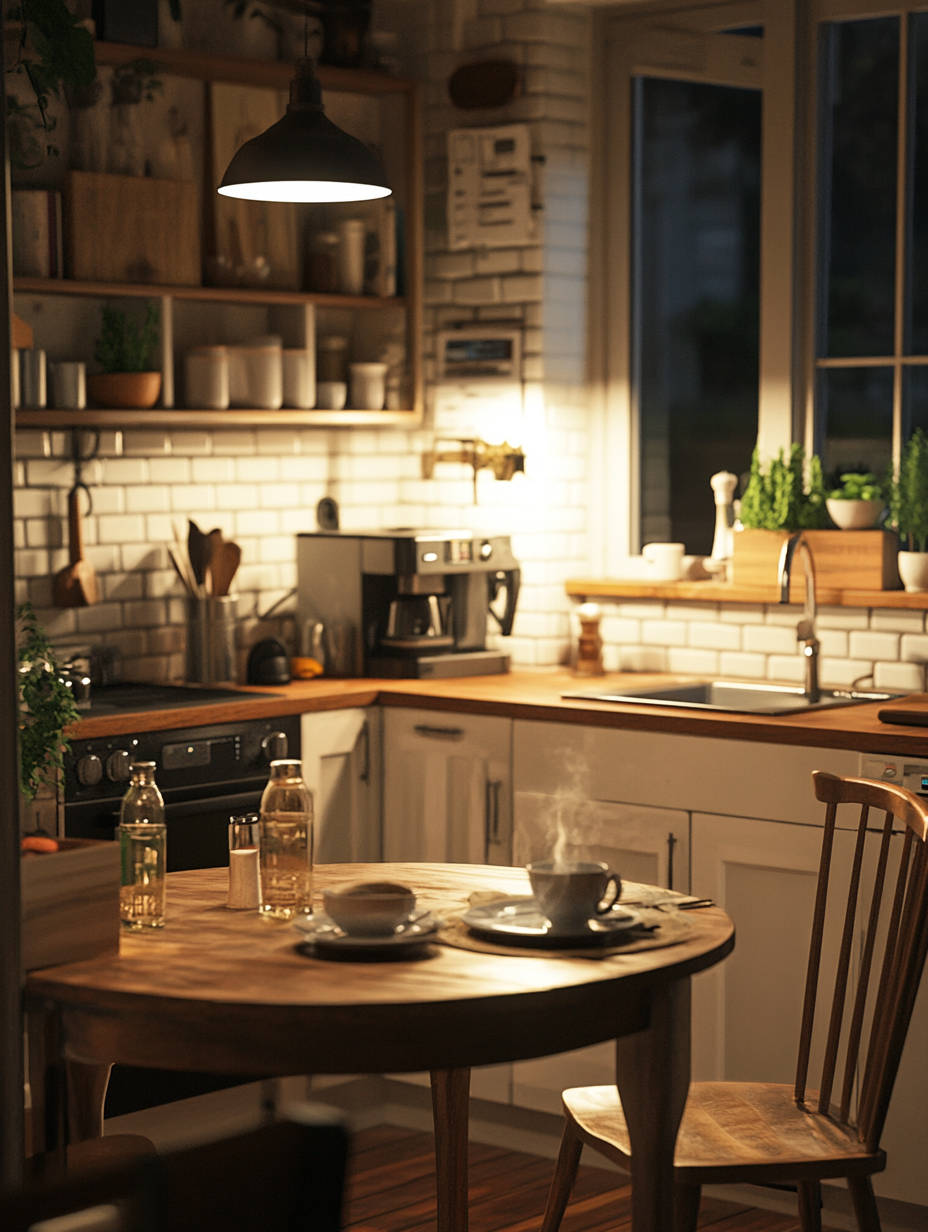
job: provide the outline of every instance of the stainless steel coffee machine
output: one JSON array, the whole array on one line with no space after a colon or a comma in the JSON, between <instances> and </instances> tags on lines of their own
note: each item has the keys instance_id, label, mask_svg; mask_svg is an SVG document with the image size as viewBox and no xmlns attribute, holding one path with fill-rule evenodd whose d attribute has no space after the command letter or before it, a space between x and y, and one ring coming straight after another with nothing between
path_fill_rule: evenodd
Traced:
<instances>
[{"instance_id":1,"label":"stainless steel coffee machine","mask_svg":"<svg viewBox=\"0 0 928 1232\"><path fill-rule=\"evenodd\" d=\"M509 671L508 653L486 648L488 616L494 618L504 636L511 634L521 575L507 536L480 536L468 531L438 531L401 529L378 532L322 531L297 535L298 629L310 631L326 658L326 671L333 675L425 678L490 674ZM505 591L505 604L500 616L489 605L502 605Z\"/></svg>"}]
</instances>

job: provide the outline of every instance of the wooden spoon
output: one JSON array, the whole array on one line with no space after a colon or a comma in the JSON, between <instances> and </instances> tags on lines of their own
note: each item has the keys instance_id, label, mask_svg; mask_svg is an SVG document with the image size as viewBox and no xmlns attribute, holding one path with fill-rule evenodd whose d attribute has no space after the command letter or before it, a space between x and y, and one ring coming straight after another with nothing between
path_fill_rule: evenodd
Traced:
<instances>
[{"instance_id":1,"label":"wooden spoon","mask_svg":"<svg viewBox=\"0 0 928 1232\"><path fill-rule=\"evenodd\" d=\"M99 586L97 576L91 563L83 558L82 528L79 507L79 488L73 487L68 496L69 550L70 564L58 572L54 579L54 600L58 607L76 607L93 605L99 601Z\"/></svg>"},{"instance_id":2,"label":"wooden spoon","mask_svg":"<svg viewBox=\"0 0 928 1232\"><path fill-rule=\"evenodd\" d=\"M212 584L212 594L216 597L228 595L231 584L241 560L241 548L236 543L228 541L220 541L217 545L214 541L213 553L211 562Z\"/></svg>"},{"instance_id":3,"label":"wooden spoon","mask_svg":"<svg viewBox=\"0 0 928 1232\"><path fill-rule=\"evenodd\" d=\"M188 553L191 566L197 586L202 587L205 581L206 573L210 563L212 544L209 536L203 533L193 520L188 519Z\"/></svg>"}]
</instances>

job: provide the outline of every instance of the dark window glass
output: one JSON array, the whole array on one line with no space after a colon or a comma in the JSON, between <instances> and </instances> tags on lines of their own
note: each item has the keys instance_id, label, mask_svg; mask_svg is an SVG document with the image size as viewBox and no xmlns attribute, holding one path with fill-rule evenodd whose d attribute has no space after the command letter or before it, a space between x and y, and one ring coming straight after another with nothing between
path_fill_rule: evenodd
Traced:
<instances>
[{"instance_id":1,"label":"dark window glass","mask_svg":"<svg viewBox=\"0 0 928 1232\"><path fill-rule=\"evenodd\" d=\"M637 81L636 274L636 379L640 416L642 541L683 541L691 553L711 552L715 514L709 480L717 470L747 471L757 432L759 235L761 103L759 91L655 79Z\"/></svg>"},{"instance_id":2,"label":"dark window glass","mask_svg":"<svg viewBox=\"0 0 928 1232\"><path fill-rule=\"evenodd\" d=\"M828 484L836 484L839 474L851 471L883 473L891 461L893 412L893 369L886 367L873 368L827 369L820 372L823 398L826 409L824 443L822 453L823 466Z\"/></svg>"},{"instance_id":3,"label":"dark window glass","mask_svg":"<svg viewBox=\"0 0 928 1232\"><path fill-rule=\"evenodd\" d=\"M824 353L829 356L886 355L893 354L899 19L894 17L835 23L825 31L825 176L822 193L825 204L822 238L826 288Z\"/></svg>"},{"instance_id":4,"label":"dark window glass","mask_svg":"<svg viewBox=\"0 0 928 1232\"><path fill-rule=\"evenodd\" d=\"M912 156L912 177L910 227L910 321L907 331L907 352L918 354L928 353L928 12L914 15L910 28L911 34L914 114L911 122Z\"/></svg>"},{"instance_id":5,"label":"dark window glass","mask_svg":"<svg viewBox=\"0 0 928 1232\"><path fill-rule=\"evenodd\" d=\"M917 365L904 369L903 435L906 440L919 426L928 435L928 366Z\"/></svg>"}]
</instances>

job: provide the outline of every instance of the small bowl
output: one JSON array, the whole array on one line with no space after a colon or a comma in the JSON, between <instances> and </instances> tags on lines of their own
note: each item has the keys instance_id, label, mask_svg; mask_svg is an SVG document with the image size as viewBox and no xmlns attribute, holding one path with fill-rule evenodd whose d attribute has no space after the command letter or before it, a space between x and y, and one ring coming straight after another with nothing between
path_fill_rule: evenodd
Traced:
<instances>
[{"instance_id":1,"label":"small bowl","mask_svg":"<svg viewBox=\"0 0 928 1232\"><path fill-rule=\"evenodd\" d=\"M323 902L326 913L348 936L388 936L393 934L397 926L410 917L417 900L414 891L400 884L388 882L368 882L325 890L323 894Z\"/></svg>"},{"instance_id":2,"label":"small bowl","mask_svg":"<svg viewBox=\"0 0 928 1232\"><path fill-rule=\"evenodd\" d=\"M849 500L827 498L826 503L827 511L839 529L848 530L869 529L873 527L885 508L885 503L882 499L874 500Z\"/></svg>"}]
</instances>

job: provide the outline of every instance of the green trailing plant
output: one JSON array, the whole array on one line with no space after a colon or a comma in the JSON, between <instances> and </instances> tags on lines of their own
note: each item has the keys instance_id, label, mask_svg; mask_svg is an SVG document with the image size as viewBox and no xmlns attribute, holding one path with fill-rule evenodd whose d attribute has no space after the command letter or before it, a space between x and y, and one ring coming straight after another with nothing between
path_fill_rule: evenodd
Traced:
<instances>
[{"instance_id":1,"label":"green trailing plant","mask_svg":"<svg viewBox=\"0 0 928 1232\"><path fill-rule=\"evenodd\" d=\"M875 475L871 473L850 472L840 475L841 487L828 492L829 499L842 500L861 500L866 501L885 500L885 494L883 485Z\"/></svg>"},{"instance_id":2,"label":"green trailing plant","mask_svg":"<svg viewBox=\"0 0 928 1232\"><path fill-rule=\"evenodd\" d=\"M20 751L20 786L23 797L30 803L44 783L54 784L63 768L63 758L71 743L64 733L64 727L80 718L72 693L61 677L61 669L45 630L38 622L32 604L24 603L16 610L19 623L18 676Z\"/></svg>"},{"instance_id":3,"label":"green trailing plant","mask_svg":"<svg viewBox=\"0 0 928 1232\"><path fill-rule=\"evenodd\" d=\"M805 529L821 529L828 525L825 490L821 462L816 454L809 461L809 483L806 489L804 478L804 451L800 445L794 443L786 460L782 449L765 472L756 448L752 456L750 479L741 502L740 520L745 528L794 531Z\"/></svg>"},{"instance_id":4,"label":"green trailing plant","mask_svg":"<svg viewBox=\"0 0 928 1232\"><path fill-rule=\"evenodd\" d=\"M140 327L136 319L129 316L125 311L106 305L102 309L102 331L95 348L95 357L106 373L134 373L152 370L152 354L158 339L159 309L153 301L148 301L144 321Z\"/></svg>"},{"instance_id":5,"label":"green trailing plant","mask_svg":"<svg viewBox=\"0 0 928 1232\"><path fill-rule=\"evenodd\" d=\"M59 97L62 85L73 90L87 89L97 77L92 37L77 16L70 12L64 0L19 0L4 7L7 35L6 73L27 78L35 104L24 105L7 91L6 118L20 128L29 124L44 132L46 147L44 155L39 145L20 136L11 141L12 152L20 169L28 169L38 165L47 156L59 152L49 139L56 126L55 118L49 114L50 99Z\"/></svg>"},{"instance_id":6,"label":"green trailing plant","mask_svg":"<svg viewBox=\"0 0 928 1232\"><path fill-rule=\"evenodd\" d=\"M890 497L890 519L910 551L925 552L928 541L928 438L921 428L917 428L908 441L903 452L897 477L892 485Z\"/></svg>"}]
</instances>

